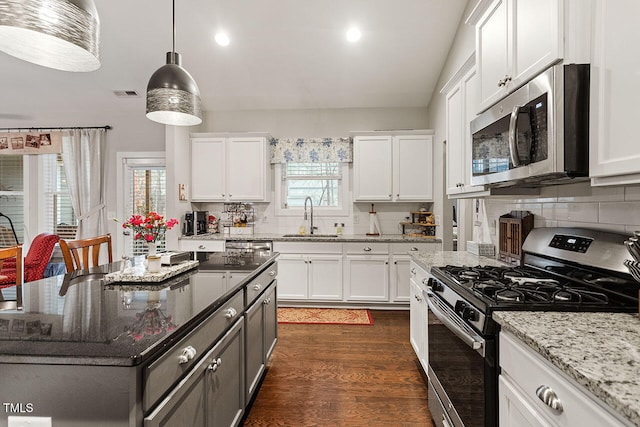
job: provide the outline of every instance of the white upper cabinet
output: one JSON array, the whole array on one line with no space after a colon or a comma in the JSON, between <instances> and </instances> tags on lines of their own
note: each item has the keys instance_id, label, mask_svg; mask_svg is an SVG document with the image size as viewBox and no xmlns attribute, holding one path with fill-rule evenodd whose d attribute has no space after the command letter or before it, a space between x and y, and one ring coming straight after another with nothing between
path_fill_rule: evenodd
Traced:
<instances>
[{"instance_id":1,"label":"white upper cabinet","mask_svg":"<svg viewBox=\"0 0 640 427\"><path fill-rule=\"evenodd\" d=\"M640 55L633 52L640 43L640 33L637 28L637 19L640 14L640 3L636 0L615 1L597 0L594 16L593 43L591 72L590 131L590 175L592 179L592 185L640 184L640 146L636 139L637 131L635 124L638 119L638 100L640 96Z\"/></svg>"},{"instance_id":2,"label":"white upper cabinet","mask_svg":"<svg viewBox=\"0 0 640 427\"><path fill-rule=\"evenodd\" d=\"M474 197L484 195L484 186L471 186L471 145L472 141L470 127L470 122L475 118L479 103L479 85L478 76L474 64L473 54L469 59L444 87L442 91L446 97L446 153L447 157L446 178L446 191L450 198L465 197Z\"/></svg>"},{"instance_id":3,"label":"white upper cabinet","mask_svg":"<svg viewBox=\"0 0 640 427\"><path fill-rule=\"evenodd\" d=\"M395 201L428 201L433 200L433 148L432 135L399 135L393 137L393 180Z\"/></svg>"},{"instance_id":4,"label":"white upper cabinet","mask_svg":"<svg viewBox=\"0 0 640 427\"><path fill-rule=\"evenodd\" d=\"M354 197L354 201L391 201L393 189L392 162L392 157L393 149L391 136L358 136L354 138L354 155L353 166L354 182L353 187Z\"/></svg>"},{"instance_id":5,"label":"white upper cabinet","mask_svg":"<svg viewBox=\"0 0 640 427\"><path fill-rule=\"evenodd\" d=\"M193 134L191 141L192 169L191 200L195 202L254 201L268 201L270 193L268 186L270 182L267 160L268 136L208 136L208 134Z\"/></svg>"},{"instance_id":6,"label":"white upper cabinet","mask_svg":"<svg viewBox=\"0 0 640 427\"><path fill-rule=\"evenodd\" d=\"M554 63L563 58L563 24L564 0L493 0L487 8L486 1L478 5L487 9L476 24L476 41L477 65L480 78L480 111L485 110L499 100Z\"/></svg>"},{"instance_id":7,"label":"white upper cabinet","mask_svg":"<svg viewBox=\"0 0 640 427\"><path fill-rule=\"evenodd\" d=\"M433 201L433 143L431 134L407 133L409 134L365 135L354 136L354 151L353 172L354 176L353 193L353 201Z\"/></svg>"}]
</instances>

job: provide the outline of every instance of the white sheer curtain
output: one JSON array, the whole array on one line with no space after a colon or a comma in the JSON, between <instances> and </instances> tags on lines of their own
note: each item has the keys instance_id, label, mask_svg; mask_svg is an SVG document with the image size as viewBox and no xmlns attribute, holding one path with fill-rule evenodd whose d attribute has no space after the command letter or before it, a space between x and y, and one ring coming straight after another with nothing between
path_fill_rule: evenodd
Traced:
<instances>
[{"instance_id":1,"label":"white sheer curtain","mask_svg":"<svg viewBox=\"0 0 640 427\"><path fill-rule=\"evenodd\" d=\"M78 220L78 230L76 238L87 238L105 234L107 229L106 222L104 183L106 129L76 129L71 131L64 131L62 139L62 157L65 168L67 182L74 211Z\"/></svg>"}]
</instances>

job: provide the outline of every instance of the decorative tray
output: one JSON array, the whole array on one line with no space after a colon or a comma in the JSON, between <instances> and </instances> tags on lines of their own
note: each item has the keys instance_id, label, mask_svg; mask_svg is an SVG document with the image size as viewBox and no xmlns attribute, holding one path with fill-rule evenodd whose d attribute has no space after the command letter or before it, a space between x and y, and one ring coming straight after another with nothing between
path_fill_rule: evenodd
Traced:
<instances>
[{"instance_id":1,"label":"decorative tray","mask_svg":"<svg viewBox=\"0 0 640 427\"><path fill-rule=\"evenodd\" d=\"M190 260L177 264L168 266L162 265L159 272L153 274L147 270L144 264L137 265L133 267L128 268L121 272L115 272L106 274L103 279L104 285L108 285L118 283L151 283L158 284L187 271L195 268L199 265L199 261L195 260Z\"/></svg>"}]
</instances>

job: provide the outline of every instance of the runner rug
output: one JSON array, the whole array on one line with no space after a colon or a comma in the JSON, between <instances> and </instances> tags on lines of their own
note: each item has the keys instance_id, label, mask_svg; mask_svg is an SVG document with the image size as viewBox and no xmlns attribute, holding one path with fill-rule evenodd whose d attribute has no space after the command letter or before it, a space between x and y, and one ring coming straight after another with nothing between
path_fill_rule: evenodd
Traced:
<instances>
[{"instance_id":1,"label":"runner rug","mask_svg":"<svg viewBox=\"0 0 640 427\"><path fill-rule=\"evenodd\" d=\"M285 324L329 324L352 325L373 325L373 322L370 311L366 309L340 309L318 308L297 308L281 307L277 309L278 323Z\"/></svg>"}]
</instances>

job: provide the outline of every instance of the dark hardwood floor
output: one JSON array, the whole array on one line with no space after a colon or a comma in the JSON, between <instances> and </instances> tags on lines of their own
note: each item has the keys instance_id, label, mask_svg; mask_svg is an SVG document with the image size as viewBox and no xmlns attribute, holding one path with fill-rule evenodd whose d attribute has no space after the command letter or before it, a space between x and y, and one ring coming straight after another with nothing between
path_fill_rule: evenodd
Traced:
<instances>
[{"instance_id":1,"label":"dark hardwood floor","mask_svg":"<svg viewBox=\"0 0 640 427\"><path fill-rule=\"evenodd\" d=\"M372 311L374 326L313 325L279 324L279 341L269 363L267 375L245 420L244 426L433 426L427 404L427 391L425 383L417 368L417 360L409 342L409 311Z\"/></svg>"}]
</instances>

